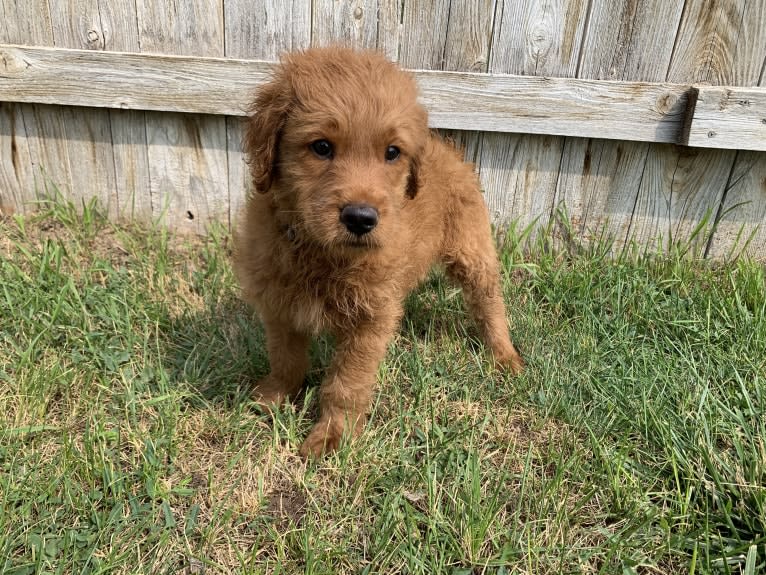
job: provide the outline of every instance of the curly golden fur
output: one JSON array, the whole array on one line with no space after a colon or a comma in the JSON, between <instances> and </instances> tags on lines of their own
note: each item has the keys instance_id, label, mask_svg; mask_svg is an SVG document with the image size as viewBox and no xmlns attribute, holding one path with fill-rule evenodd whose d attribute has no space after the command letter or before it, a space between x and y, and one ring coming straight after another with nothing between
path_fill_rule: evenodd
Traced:
<instances>
[{"instance_id":1,"label":"curly golden fur","mask_svg":"<svg viewBox=\"0 0 766 575\"><path fill-rule=\"evenodd\" d=\"M281 402L301 389L309 363L309 337L325 330L335 336L337 349L320 388L320 418L300 448L303 455L315 455L336 449L344 434L355 436L361 431L375 385L377 369L402 317L404 297L424 279L433 265L442 262L450 276L462 286L465 300L498 364L517 374L524 365L509 338L499 279L499 270L489 222L476 174L454 149L428 130L426 110L417 102L417 87L412 77L376 53L329 46L286 55L271 81L259 90L252 108L244 142L257 192L247 200L235 239L235 269L245 298L258 312L265 328L271 372L255 385L254 396L264 407Z\"/></svg>"}]
</instances>

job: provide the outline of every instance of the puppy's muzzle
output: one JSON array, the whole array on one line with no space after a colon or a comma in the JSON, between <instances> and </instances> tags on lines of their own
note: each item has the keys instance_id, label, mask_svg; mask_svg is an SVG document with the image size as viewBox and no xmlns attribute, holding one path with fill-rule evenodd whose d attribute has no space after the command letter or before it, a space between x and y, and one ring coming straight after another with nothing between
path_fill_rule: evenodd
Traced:
<instances>
[{"instance_id":1,"label":"puppy's muzzle","mask_svg":"<svg viewBox=\"0 0 766 575\"><path fill-rule=\"evenodd\" d=\"M340 215L340 221L346 227L348 231L357 236L362 236L370 232L377 226L379 218L378 210L366 204L348 204L342 208Z\"/></svg>"}]
</instances>

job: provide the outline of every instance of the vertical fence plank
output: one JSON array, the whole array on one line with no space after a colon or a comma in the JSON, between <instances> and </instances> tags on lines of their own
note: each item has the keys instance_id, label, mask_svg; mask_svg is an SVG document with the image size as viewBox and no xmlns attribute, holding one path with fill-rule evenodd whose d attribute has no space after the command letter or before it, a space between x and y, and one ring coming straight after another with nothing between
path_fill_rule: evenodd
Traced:
<instances>
[{"instance_id":1,"label":"vertical fence plank","mask_svg":"<svg viewBox=\"0 0 766 575\"><path fill-rule=\"evenodd\" d=\"M590 238L594 233L615 241L615 249L621 249L629 237L630 227L651 144L639 142L617 142L606 140L569 138L565 143L554 207L565 207L567 217L565 238L570 232L576 237ZM583 49L580 55L577 72L577 77L614 80L661 81L665 79L683 6L683 0L647 0L639 3L629 0L617 2L593 0L590 7L589 24L583 38ZM657 146L655 152L660 156L654 160L661 165L664 155L672 153L670 146ZM653 175L647 182L660 183L666 181Z\"/></svg>"},{"instance_id":2,"label":"vertical fence plank","mask_svg":"<svg viewBox=\"0 0 766 575\"><path fill-rule=\"evenodd\" d=\"M71 178L64 122L60 108L54 106L34 105L17 105L9 108L8 113L13 116L14 138L19 149L25 145L28 151L32 178L17 179L31 173L18 169L13 176L18 180L17 196L23 209L41 195L52 195L57 189L67 196L71 191ZM51 18L47 0L26 0L22 2L11 0L1 0L5 17L5 38L8 43L42 45L53 45Z\"/></svg>"},{"instance_id":3,"label":"vertical fence plank","mask_svg":"<svg viewBox=\"0 0 766 575\"><path fill-rule=\"evenodd\" d=\"M378 10L379 18L377 34L377 49L385 54L387 58L395 62L399 60L401 26L403 2L400 0L378 0Z\"/></svg>"},{"instance_id":4,"label":"vertical fence plank","mask_svg":"<svg viewBox=\"0 0 766 575\"><path fill-rule=\"evenodd\" d=\"M399 42L398 41L401 5L399 0L314 0L312 4L311 27L311 45L316 46L324 46L329 44L338 43L361 49L377 49L383 52L392 60L397 60Z\"/></svg>"},{"instance_id":5,"label":"vertical fence plank","mask_svg":"<svg viewBox=\"0 0 766 575\"><path fill-rule=\"evenodd\" d=\"M374 0L313 0L312 5L313 10L312 17L313 24L312 35L312 45L323 46L331 43L340 42L358 48L374 48L377 44L378 16L377 12L378 2Z\"/></svg>"},{"instance_id":6,"label":"vertical fence plank","mask_svg":"<svg viewBox=\"0 0 766 575\"><path fill-rule=\"evenodd\" d=\"M426 2L408 2L404 4L402 39L400 54L400 62L405 68L487 72L494 11L494 2L485 0L480 2L450 4L449 0L430 0ZM445 130L442 134L463 150L466 161L475 162L481 135L474 131Z\"/></svg>"},{"instance_id":7,"label":"vertical fence plank","mask_svg":"<svg viewBox=\"0 0 766 575\"><path fill-rule=\"evenodd\" d=\"M650 146L641 187L637 196L629 233L632 240L639 244L648 244L661 238L667 242L672 240L689 241L698 223L705 217L713 218L718 210L736 152L729 150L717 150L686 148L678 146ZM666 79L671 82L686 83L700 82L728 73L730 62L729 56L721 57L736 48L744 0L725 0L712 7L696 3L686 3L684 9ZM705 236L699 233L691 246L694 254L703 255L706 247Z\"/></svg>"},{"instance_id":8,"label":"vertical fence plank","mask_svg":"<svg viewBox=\"0 0 766 575\"><path fill-rule=\"evenodd\" d=\"M277 60L282 52L309 47L311 36L311 20L310 3L299 0L284 2L273 0L227 0L225 4L226 56L236 58L247 58L267 60ZM227 118L228 185L229 189L229 224L233 224L247 194L252 193L252 183L248 168L244 162L241 144L243 119L238 118Z\"/></svg>"},{"instance_id":9,"label":"vertical fence plank","mask_svg":"<svg viewBox=\"0 0 766 575\"><path fill-rule=\"evenodd\" d=\"M198 115L162 114L146 114L146 122L150 184L153 214L175 229L202 233L210 222L228 219L229 208L226 124L226 118ZM222 0L136 0L139 44L141 51L183 55L224 56L223 9Z\"/></svg>"},{"instance_id":10,"label":"vertical fence plank","mask_svg":"<svg viewBox=\"0 0 766 575\"><path fill-rule=\"evenodd\" d=\"M402 38L399 59L400 63L406 68L436 70L443 69L444 63L444 56L449 18L449 10L450 0L427 0L417 1L409 0L404 3Z\"/></svg>"},{"instance_id":11,"label":"vertical fence plank","mask_svg":"<svg viewBox=\"0 0 766 575\"><path fill-rule=\"evenodd\" d=\"M34 188L34 177L22 111L23 105L0 102L0 214L9 214L20 210L33 198ZM9 18L6 14L5 1L0 0L0 15L3 19L0 23L0 42L5 43L11 42L7 27Z\"/></svg>"},{"instance_id":12,"label":"vertical fence plank","mask_svg":"<svg viewBox=\"0 0 766 575\"><path fill-rule=\"evenodd\" d=\"M762 258L766 250L766 152L739 152L737 156L722 199L716 231L708 246L708 257L723 258L737 253L746 238L752 237L747 253ZM721 83L732 85L766 85L766 2L749 1L744 7L738 39L734 50L717 56L716 60L732 55L728 75L720 78ZM719 78L709 75L710 81L714 82Z\"/></svg>"},{"instance_id":13,"label":"vertical fence plank","mask_svg":"<svg viewBox=\"0 0 766 575\"><path fill-rule=\"evenodd\" d=\"M757 73L750 72L751 77L747 78L743 69L737 69L736 60L752 46L753 33L760 24L743 20L746 0L726 0L713 6L704 6L699 3L686 3L667 77L669 81L682 83L711 82L715 83L752 84L757 82ZM702 217L714 218L720 208L736 155L736 151L673 147L675 162L670 164L674 176L669 187L663 191L666 202L664 217L667 221L667 236L682 239L688 239ZM651 214L642 220L643 213L634 217L637 241L642 242L647 235L642 231L653 224ZM702 235L695 238L695 253L704 253L708 243ZM653 194L648 189L644 195Z\"/></svg>"},{"instance_id":14,"label":"vertical fence plank","mask_svg":"<svg viewBox=\"0 0 766 575\"><path fill-rule=\"evenodd\" d=\"M70 164L71 182L69 197L77 206L95 197L111 217L118 216L118 206L115 171L112 153L112 136L108 109L64 107L61 111L66 137L65 143ZM58 47L100 50L104 49L104 37L101 24L97 0L59 0L50 3L54 45Z\"/></svg>"},{"instance_id":15,"label":"vertical fence plank","mask_svg":"<svg viewBox=\"0 0 766 575\"><path fill-rule=\"evenodd\" d=\"M0 102L0 214L9 214L24 209L24 206L34 199L34 177L22 111L23 106Z\"/></svg>"},{"instance_id":16,"label":"vertical fence plank","mask_svg":"<svg viewBox=\"0 0 766 575\"><path fill-rule=\"evenodd\" d=\"M453 71L487 72L488 68L494 20L495 4L494 0L485 0L476 2L451 4L450 15L444 48L443 69ZM483 134L477 131L451 131L444 134L452 139L457 147L463 150L465 158L468 162L476 163Z\"/></svg>"},{"instance_id":17,"label":"vertical fence plank","mask_svg":"<svg viewBox=\"0 0 766 575\"><path fill-rule=\"evenodd\" d=\"M146 116L143 111L110 109L109 114L112 138L112 148L119 213L121 217L135 218L145 221L152 219L151 191L146 134ZM103 50L134 52L140 52L135 0L124 0L117 2L110 0L98 0L98 5L103 41Z\"/></svg>"},{"instance_id":18,"label":"vertical fence plank","mask_svg":"<svg viewBox=\"0 0 766 575\"><path fill-rule=\"evenodd\" d=\"M586 14L587 5L586 1L544 0L498 0L496 22L489 68L489 72L557 76L571 75L577 66ZM487 201L496 223L515 219L520 227L547 224L552 211L565 139L563 137L496 133L484 134L479 154L480 175L487 191Z\"/></svg>"}]
</instances>

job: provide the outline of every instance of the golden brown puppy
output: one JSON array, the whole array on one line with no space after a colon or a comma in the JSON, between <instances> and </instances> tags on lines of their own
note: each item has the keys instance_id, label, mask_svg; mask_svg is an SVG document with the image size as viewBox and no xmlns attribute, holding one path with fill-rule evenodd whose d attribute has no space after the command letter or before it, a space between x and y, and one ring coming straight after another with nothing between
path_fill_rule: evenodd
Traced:
<instances>
[{"instance_id":1,"label":"golden brown puppy","mask_svg":"<svg viewBox=\"0 0 766 575\"><path fill-rule=\"evenodd\" d=\"M271 372L256 384L253 396L264 406L280 403L300 390L309 364L309 337L325 330L336 336L335 356L319 389L321 416L300 449L304 456L336 449L344 433L354 437L361 431L375 385L376 372L402 316L404 297L424 279L432 266L440 262L463 289L465 300L498 364L517 374L524 364L510 341L499 282L499 270L488 217L475 173L453 148L428 131L426 110L418 104L415 80L377 53L330 47L285 55L272 81L258 90L244 141L257 193L247 201L235 241L235 268L246 300L257 310L265 327Z\"/></svg>"}]
</instances>

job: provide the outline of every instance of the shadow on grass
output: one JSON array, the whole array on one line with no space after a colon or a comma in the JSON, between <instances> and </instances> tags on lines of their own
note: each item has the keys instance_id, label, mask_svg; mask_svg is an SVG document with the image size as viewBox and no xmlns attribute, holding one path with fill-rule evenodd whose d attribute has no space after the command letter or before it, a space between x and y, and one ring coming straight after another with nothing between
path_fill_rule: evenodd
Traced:
<instances>
[{"instance_id":1,"label":"shadow on grass","mask_svg":"<svg viewBox=\"0 0 766 575\"><path fill-rule=\"evenodd\" d=\"M269 367L264 330L256 314L229 289L213 296L202 309L188 309L173 317L169 316L158 338L163 364L168 370L170 383L175 386L188 386L203 400L234 405L250 401L249 394L256 382L268 373ZM465 312L461 292L449 283L440 272L436 272L407 298L404 317L398 332L405 341L425 341L445 336L458 338L471 354L486 354L473 321ZM304 381L304 390L319 385L332 358L334 347L333 336L326 334L312 338L311 352L311 367ZM300 403L306 393L302 392L293 402Z\"/></svg>"}]
</instances>

